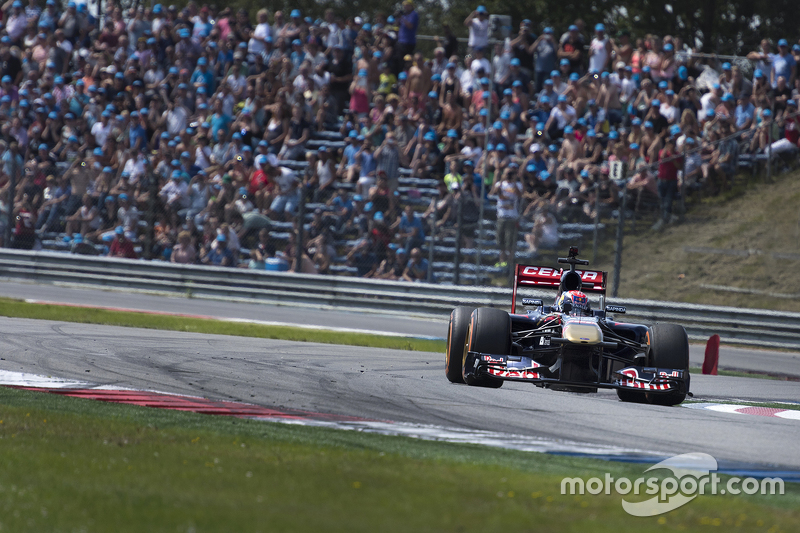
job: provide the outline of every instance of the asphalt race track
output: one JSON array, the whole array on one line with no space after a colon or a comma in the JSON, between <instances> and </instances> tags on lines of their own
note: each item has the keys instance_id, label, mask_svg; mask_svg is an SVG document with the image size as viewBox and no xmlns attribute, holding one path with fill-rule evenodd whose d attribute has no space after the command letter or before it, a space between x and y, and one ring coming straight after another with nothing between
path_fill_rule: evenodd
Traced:
<instances>
[{"instance_id":1,"label":"asphalt race track","mask_svg":"<svg viewBox=\"0 0 800 533\"><path fill-rule=\"evenodd\" d=\"M161 296L138 293L124 293L113 291L26 283L0 282L0 296L81 305L121 307L136 310L175 313L187 313L227 318L235 318L311 325L329 328L356 328L414 336L446 337L446 317L440 320L414 317L403 317L280 306ZM800 354L795 353L727 347L723 345L720 350L719 368L770 372L800 377ZM693 366L701 366L704 355L704 345L691 345L690 358Z\"/></svg>"},{"instance_id":2,"label":"asphalt race track","mask_svg":"<svg viewBox=\"0 0 800 533\"><path fill-rule=\"evenodd\" d=\"M444 377L442 354L399 351L316 344L19 319L0 318L0 369L91 381L95 383L244 401L262 405L386 420L475 429L617 446L668 454L706 452L721 460L799 470L800 462L796 444L800 439L800 420L722 413L704 409L674 408L620 403L613 392L583 395L542 390L529 385L508 383L501 389L491 390L449 384ZM727 399L800 402L800 386L797 382L696 375L691 379L695 399Z\"/></svg>"}]
</instances>

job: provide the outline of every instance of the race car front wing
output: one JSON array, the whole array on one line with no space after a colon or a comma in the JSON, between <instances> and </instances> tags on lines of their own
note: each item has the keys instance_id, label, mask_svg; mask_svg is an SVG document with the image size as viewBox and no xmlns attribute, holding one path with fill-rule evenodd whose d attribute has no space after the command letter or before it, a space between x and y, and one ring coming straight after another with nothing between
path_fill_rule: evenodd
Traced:
<instances>
[{"instance_id":1,"label":"race car front wing","mask_svg":"<svg viewBox=\"0 0 800 533\"><path fill-rule=\"evenodd\" d=\"M687 392L686 374L684 370L636 366L628 366L612 373L610 381L590 381L576 382L563 380L558 377L558 373L526 356L496 355L468 351L464 366L466 377L489 376L498 379L531 383L540 386L552 385L583 386L611 389L635 390L652 393Z\"/></svg>"}]
</instances>

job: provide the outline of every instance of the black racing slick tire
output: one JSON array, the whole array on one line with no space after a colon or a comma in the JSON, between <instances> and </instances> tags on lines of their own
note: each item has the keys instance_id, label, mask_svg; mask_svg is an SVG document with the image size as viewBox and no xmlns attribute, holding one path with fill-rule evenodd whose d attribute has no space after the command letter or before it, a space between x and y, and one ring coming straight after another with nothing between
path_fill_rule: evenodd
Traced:
<instances>
[{"instance_id":1,"label":"black racing slick tire","mask_svg":"<svg viewBox=\"0 0 800 533\"><path fill-rule=\"evenodd\" d=\"M474 308L468 307L457 307L451 312L447 336L445 369L446 377L450 382L464 384L462 365L463 354L469 327L471 315Z\"/></svg>"},{"instance_id":2,"label":"black racing slick tire","mask_svg":"<svg viewBox=\"0 0 800 533\"><path fill-rule=\"evenodd\" d=\"M651 343L651 350L648 365L656 368L677 369L684 370L686 378L686 389L681 392L673 392L665 394L647 393L648 402L655 405L672 406L677 405L684 401L687 395L690 383L689 368L689 349L688 338L685 330L681 325L666 323L657 323L650 327Z\"/></svg>"},{"instance_id":3,"label":"black racing slick tire","mask_svg":"<svg viewBox=\"0 0 800 533\"><path fill-rule=\"evenodd\" d=\"M463 352L462 365L462 377L467 385L494 388L499 388L504 384L502 380L486 376L472 376L467 378L463 371L463 366L466 361L467 352L471 351L497 355L506 355L510 353L511 345L511 322L508 313L499 309L487 308L478 308L473 311L471 315L467 337Z\"/></svg>"}]
</instances>

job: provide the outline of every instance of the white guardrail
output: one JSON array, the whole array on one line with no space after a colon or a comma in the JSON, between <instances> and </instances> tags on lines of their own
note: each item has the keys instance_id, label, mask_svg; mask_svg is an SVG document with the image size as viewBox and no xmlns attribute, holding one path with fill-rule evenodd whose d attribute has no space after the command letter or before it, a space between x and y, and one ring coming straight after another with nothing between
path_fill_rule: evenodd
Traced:
<instances>
[{"instance_id":1,"label":"white guardrail","mask_svg":"<svg viewBox=\"0 0 800 533\"><path fill-rule=\"evenodd\" d=\"M511 292L508 288L486 287L461 287L420 283L408 283L335 276L309 275L152 262L84 256L53 252L31 252L1 249L0 254L0 280L28 280L33 282L169 294L199 298L269 304L286 304L347 310L378 311L404 315L447 317L453 307L461 305L509 308ZM704 341L714 334L719 334L723 342L800 350L800 313L617 298L606 302L627 307L626 321L647 323L674 322L685 326L691 339ZM553 298L552 291L526 294Z\"/></svg>"}]
</instances>

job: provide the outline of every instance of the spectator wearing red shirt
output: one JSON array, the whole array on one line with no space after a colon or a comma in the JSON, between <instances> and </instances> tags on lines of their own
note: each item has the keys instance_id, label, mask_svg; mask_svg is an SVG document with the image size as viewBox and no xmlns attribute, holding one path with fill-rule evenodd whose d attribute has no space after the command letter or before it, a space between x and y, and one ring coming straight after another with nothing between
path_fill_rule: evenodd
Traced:
<instances>
[{"instance_id":1,"label":"spectator wearing red shirt","mask_svg":"<svg viewBox=\"0 0 800 533\"><path fill-rule=\"evenodd\" d=\"M786 117L784 122L785 138L790 141L793 145L798 146L798 142L800 139L800 117L796 114L798 110L796 101L792 99L787 101Z\"/></svg>"},{"instance_id":2,"label":"spectator wearing red shirt","mask_svg":"<svg viewBox=\"0 0 800 533\"><path fill-rule=\"evenodd\" d=\"M252 175L249 182L248 191L255 205L259 209L265 209L270 206L273 199L272 194L274 188L274 184L271 180L268 173L264 169L265 166L271 165L269 156L263 155L258 155L255 160L256 171ZM277 167L277 158L272 154L272 162Z\"/></svg>"},{"instance_id":3,"label":"spectator wearing red shirt","mask_svg":"<svg viewBox=\"0 0 800 533\"><path fill-rule=\"evenodd\" d=\"M133 259L137 259L138 257L134 249L133 242L126 237L122 226L117 226L115 230L116 236L112 242L109 253L109 257L117 257Z\"/></svg>"},{"instance_id":4,"label":"spectator wearing red shirt","mask_svg":"<svg viewBox=\"0 0 800 533\"><path fill-rule=\"evenodd\" d=\"M660 231L667 222L674 222L674 217L672 214L673 203L678 190L678 171L682 166L681 158L675 157L677 154L675 147L674 140L670 137L666 142L665 147L659 151L658 182L657 184L661 207L661 217L654 225L652 229L656 231Z\"/></svg>"},{"instance_id":5,"label":"spectator wearing red shirt","mask_svg":"<svg viewBox=\"0 0 800 533\"><path fill-rule=\"evenodd\" d=\"M15 222L15 226L11 244L12 248L29 250L33 248L36 240L35 228L36 214L31 204L26 195L24 195L21 207L16 210Z\"/></svg>"}]
</instances>

